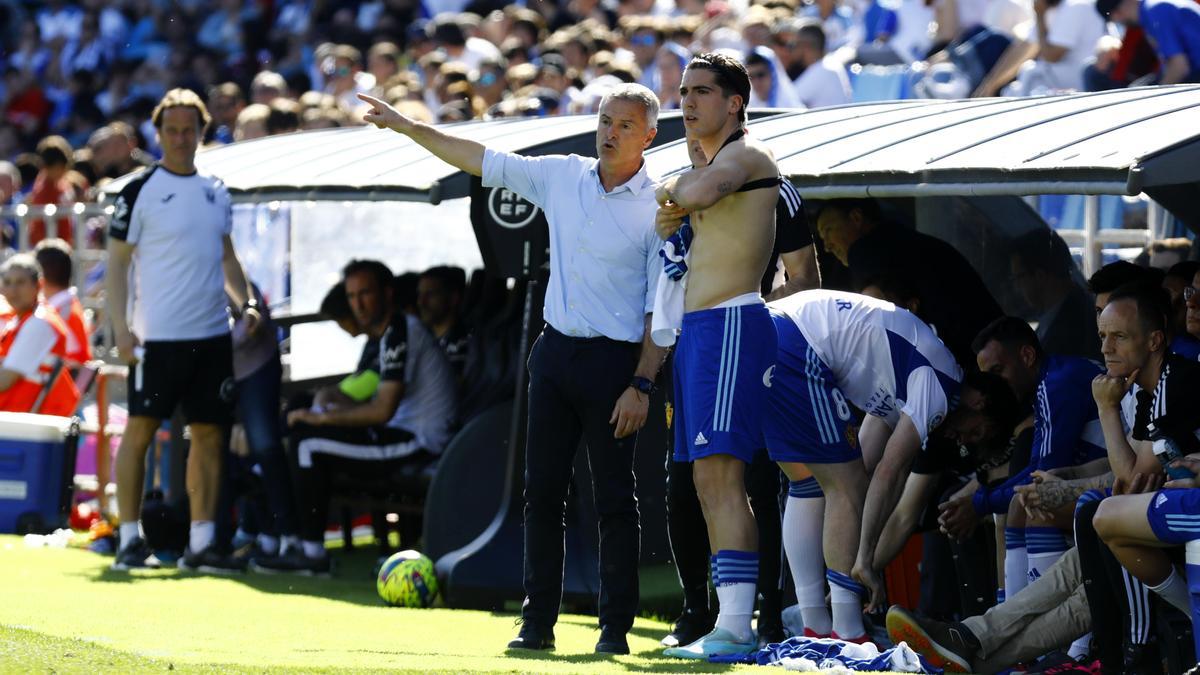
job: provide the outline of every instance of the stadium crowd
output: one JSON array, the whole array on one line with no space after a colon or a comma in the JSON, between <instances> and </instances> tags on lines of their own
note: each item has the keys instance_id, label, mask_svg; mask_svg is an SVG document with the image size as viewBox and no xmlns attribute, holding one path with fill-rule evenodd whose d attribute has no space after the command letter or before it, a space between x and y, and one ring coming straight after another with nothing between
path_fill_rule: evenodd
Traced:
<instances>
[{"instance_id":1,"label":"stadium crowd","mask_svg":"<svg viewBox=\"0 0 1200 675\"><path fill-rule=\"evenodd\" d=\"M927 97L1026 95L1200 79L1200 6L1188 0L578 1L556 4L231 1L0 2L0 203L64 204L93 198L104 181L149 166L120 196L109 228L82 232L27 225L38 256L11 256L0 273L11 310L0 347L2 410L35 410L38 388L67 380L49 402L74 408L67 372L85 362L63 257L77 235L110 251L109 296L125 299L131 259L156 260L190 236L187 259L168 272L143 263L134 270L135 312L113 311L115 341L138 375L118 467L122 522L116 570L159 564L139 523L142 450L178 402L192 426L191 521L181 566L214 573L243 570L327 574L333 569L323 539L335 477L419 485L456 426L506 391L521 358L500 365L489 354L515 352L520 291L469 279L460 268L397 276L379 261L350 261L320 312L352 334L368 337L357 371L335 386L290 402L282 421L269 404L279 399L279 355L267 307L245 278L228 238L228 196L216 178L194 172L197 146L364 122L406 134L489 185L507 185L546 209L553 228L555 167L594 185L586 211L611 193L635 201L659 109L686 108L695 169L626 207L648 216L629 250L605 250L630 268L622 280L567 282L557 270L547 292L547 325L531 360L525 623L510 647L546 650L561 594L562 472L570 470L550 450L604 437L612 464L601 527L605 532L600 652L625 653L636 604L636 503L631 497L633 442L664 356L649 343L660 238L672 243L690 277L673 368L672 544L686 605L664 642L677 657L721 656L779 643L789 636L869 641L861 607L886 607L881 576L913 532L924 532L921 615L893 606L885 618L890 636L951 671L1158 672L1195 617L1181 563L1183 546L1200 532L1200 263L1106 265L1083 284L1066 245L1051 231L1018 239L1011 250L1012 283L1030 312L1008 317L971 266L948 244L901 226L872 200L827 201L807 224L765 151L738 134L746 106L821 107L872 97L871 87L898 81L902 93ZM516 158L457 142L428 124L502 117L596 112L606 139L591 166L521 164ZM744 354L774 364L749 375L794 400L737 399L725 393L726 428L696 426L704 402L695 385L718 365L712 354ZM598 403L555 379L584 350L617 349L586 363L613 393ZM778 350L696 342L718 311L727 331L777 338ZM181 205L162 207L145 195L163 194L162 205L182 192L194 227L156 231ZM757 234L727 241L728 261L710 253L729 222L744 222ZM574 284L601 284L595 306L577 309L564 299ZM760 285L759 264L777 261L797 283ZM240 456L227 456L219 430L236 418ZM229 520L245 484L261 485Z\"/></svg>"}]
</instances>

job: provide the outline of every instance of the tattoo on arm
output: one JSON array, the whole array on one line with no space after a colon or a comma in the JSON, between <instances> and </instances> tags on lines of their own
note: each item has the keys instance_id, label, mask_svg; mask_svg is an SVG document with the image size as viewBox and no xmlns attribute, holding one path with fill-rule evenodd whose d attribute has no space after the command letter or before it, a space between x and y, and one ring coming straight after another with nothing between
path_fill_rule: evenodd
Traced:
<instances>
[{"instance_id":1,"label":"tattoo on arm","mask_svg":"<svg viewBox=\"0 0 1200 675\"><path fill-rule=\"evenodd\" d=\"M1112 486L1113 474L1109 473L1098 476L1067 481L1057 481L1041 484L1038 490L1042 507L1047 510L1054 510L1075 502L1085 492L1091 489L1104 489Z\"/></svg>"},{"instance_id":2,"label":"tattoo on arm","mask_svg":"<svg viewBox=\"0 0 1200 675\"><path fill-rule=\"evenodd\" d=\"M733 186L731 182L727 181L723 181L717 185L717 191L721 194L727 194L733 190Z\"/></svg>"}]
</instances>

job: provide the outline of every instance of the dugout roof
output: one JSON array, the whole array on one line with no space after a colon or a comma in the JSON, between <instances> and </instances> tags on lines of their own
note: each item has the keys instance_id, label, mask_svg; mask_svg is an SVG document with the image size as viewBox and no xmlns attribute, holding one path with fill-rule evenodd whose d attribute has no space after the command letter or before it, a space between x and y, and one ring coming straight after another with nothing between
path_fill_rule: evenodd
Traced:
<instances>
[{"instance_id":1,"label":"dugout roof","mask_svg":"<svg viewBox=\"0 0 1200 675\"><path fill-rule=\"evenodd\" d=\"M1179 185L1194 188L1200 180L1200 85L1180 85L1037 97L898 101L860 104L790 113L750 122L751 135L768 142L783 171L806 197L823 198L872 196L1074 194L1137 194L1144 191L1174 210L1180 200L1171 198ZM649 153L650 171L663 175L687 168L686 150L679 142Z\"/></svg>"}]
</instances>

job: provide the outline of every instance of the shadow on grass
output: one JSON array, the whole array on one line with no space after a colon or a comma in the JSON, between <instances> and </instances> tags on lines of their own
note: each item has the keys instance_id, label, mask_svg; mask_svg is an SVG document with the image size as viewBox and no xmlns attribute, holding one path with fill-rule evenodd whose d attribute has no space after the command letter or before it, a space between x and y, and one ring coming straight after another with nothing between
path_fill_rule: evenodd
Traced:
<instances>
[{"instance_id":1,"label":"shadow on grass","mask_svg":"<svg viewBox=\"0 0 1200 675\"><path fill-rule=\"evenodd\" d=\"M734 666L727 664L719 664L696 660L683 660L664 656L659 648L633 652L630 656L637 658L641 662L629 661L629 657L590 654L567 654L559 655L553 652L506 653L507 656L516 660L552 662L575 664L613 664L633 672L685 672L718 673L730 671Z\"/></svg>"},{"instance_id":2,"label":"shadow on grass","mask_svg":"<svg viewBox=\"0 0 1200 675\"><path fill-rule=\"evenodd\" d=\"M259 592L274 594L305 595L363 606L383 606L376 590L374 571L378 553L372 548L365 547L347 551L334 551L334 576L330 578L318 578L295 575L273 575L251 572L229 575L210 575L166 568L158 570L112 571L108 566L111 559L105 559L103 567L81 570L75 574L98 583L136 583L143 580L166 581L181 581L205 576L224 579L243 584Z\"/></svg>"},{"instance_id":3,"label":"shadow on grass","mask_svg":"<svg viewBox=\"0 0 1200 675\"><path fill-rule=\"evenodd\" d=\"M635 625L629 632L630 635L653 640L657 642L665 636L669 628L658 628L646 627ZM596 619L591 617L569 616L564 616L559 619L559 623L563 623L576 625L593 628L599 633L599 627Z\"/></svg>"}]
</instances>

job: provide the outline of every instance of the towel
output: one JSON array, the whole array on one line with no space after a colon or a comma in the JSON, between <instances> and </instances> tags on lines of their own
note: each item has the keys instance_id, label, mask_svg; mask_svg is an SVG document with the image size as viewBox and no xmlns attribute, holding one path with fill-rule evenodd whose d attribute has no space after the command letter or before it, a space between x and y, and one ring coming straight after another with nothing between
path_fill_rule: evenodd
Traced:
<instances>
[{"instance_id":1,"label":"towel","mask_svg":"<svg viewBox=\"0 0 1200 675\"><path fill-rule=\"evenodd\" d=\"M708 661L720 663L744 663L781 666L790 670L812 671L816 670L885 671L938 674L943 670L933 667L903 642L892 648L881 652L871 643L860 645L829 638L821 639L793 637L781 643L772 643L757 651L742 655L710 656Z\"/></svg>"},{"instance_id":2,"label":"towel","mask_svg":"<svg viewBox=\"0 0 1200 675\"><path fill-rule=\"evenodd\" d=\"M654 307L652 316L651 335L653 342L660 347L671 347L675 342L678 331L681 327L686 289L686 280L688 253L694 235L689 216L685 216L681 227L665 241L659 252L663 262L663 271L656 290Z\"/></svg>"}]
</instances>

